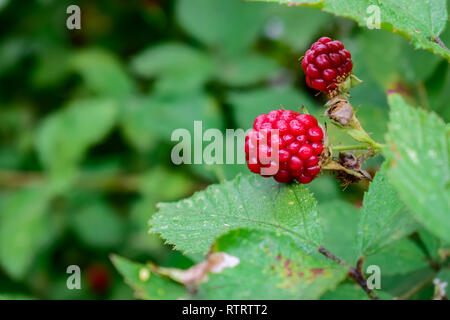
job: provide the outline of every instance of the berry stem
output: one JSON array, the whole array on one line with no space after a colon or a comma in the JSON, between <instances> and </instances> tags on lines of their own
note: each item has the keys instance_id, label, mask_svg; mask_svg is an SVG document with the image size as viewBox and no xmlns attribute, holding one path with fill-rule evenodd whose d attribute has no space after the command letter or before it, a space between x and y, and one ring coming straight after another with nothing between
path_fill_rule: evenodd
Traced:
<instances>
[{"instance_id":1,"label":"berry stem","mask_svg":"<svg viewBox=\"0 0 450 320\"><path fill-rule=\"evenodd\" d=\"M331 160L324 164L323 163L322 169L325 170L332 170L343 171L358 178L359 179L363 179L364 177L362 174L353 170L346 168L335 161Z\"/></svg>"},{"instance_id":2,"label":"berry stem","mask_svg":"<svg viewBox=\"0 0 450 320\"><path fill-rule=\"evenodd\" d=\"M361 145L345 145L331 146L332 151L340 152L341 151L361 150L366 150L370 148L368 145L363 145L359 144Z\"/></svg>"},{"instance_id":3,"label":"berry stem","mask_svg":"<svg viewBox=\"0 0 450 320\"><path fill-rule=\"evenodd\" d=\"M381 152L384 146L374 141L364 129L361 125L355 113L354 113L348 125L343 126L335 122L332 123L348 134L353 138L358 141L366 144L368 149L370 148L373 152L373 156ZM364 148L354 149L355 150L360 150Z\"/></svg>"}]
</instances>

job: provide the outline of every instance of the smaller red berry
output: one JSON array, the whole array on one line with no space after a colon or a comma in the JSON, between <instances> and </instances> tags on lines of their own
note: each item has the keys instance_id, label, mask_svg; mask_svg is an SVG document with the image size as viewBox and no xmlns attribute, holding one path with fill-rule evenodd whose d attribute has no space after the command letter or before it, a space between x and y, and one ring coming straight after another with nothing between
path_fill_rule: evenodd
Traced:
<instances>
[{"instance_id":1,"label":"smaller red berry","mask_svg":"<svg viewBox=\"0 0 450 320\"><path fill-rule=\"evenodd\" d=\"M302 67L305 73L307 85L312 88L328 94L334 91L340 83L344 81L352 73L353 65L350 52L346 49L340 41L333 40L328 37L323 37L311 45L310 49L306 51L305 55L302 61Z\"/></svg>"}]
</instances>

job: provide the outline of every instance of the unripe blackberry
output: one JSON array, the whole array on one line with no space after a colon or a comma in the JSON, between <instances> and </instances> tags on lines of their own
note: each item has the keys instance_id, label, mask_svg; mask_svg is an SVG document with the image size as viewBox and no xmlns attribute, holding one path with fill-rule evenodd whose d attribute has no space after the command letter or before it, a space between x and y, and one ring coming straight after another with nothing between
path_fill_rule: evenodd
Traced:
<instances>
[{"instance_id":1,"label":"unripe blackberry","mask_svg":"<svg viewBox=\"0 0 450 320\"><path fill-rule=\"evenodd\" d=\"M274 110L266 114L262 114L257 117L254 122L253 129L246 135L245 149L248 168L254 173L267 177L273 176L275 180L281 183L287 183L296 180L301 183L306 184L310 182L319 174L321 167L321 157L323 149L323 141L324 135L323 131L319 126L316 118L311 115L298 113L290 110Z\"/></svg>"},{"instance_id":2,"label":"unripe blackberry","mask_svg":"<svg viewBox=\"0 0 450 320\"><path fill-rule=\"evenodd\" d=\"M339 41L330 39L329 37L322 37L317 42L313 43L310 49L306 51L305 55L302 61L302 67L306 76L306 82L308 86L324 93L329 94L337 90L338 85L346 80L351 73L353 68L353 64L350 52L344 48L343 44Z\"/></svg>"}]
</instances>

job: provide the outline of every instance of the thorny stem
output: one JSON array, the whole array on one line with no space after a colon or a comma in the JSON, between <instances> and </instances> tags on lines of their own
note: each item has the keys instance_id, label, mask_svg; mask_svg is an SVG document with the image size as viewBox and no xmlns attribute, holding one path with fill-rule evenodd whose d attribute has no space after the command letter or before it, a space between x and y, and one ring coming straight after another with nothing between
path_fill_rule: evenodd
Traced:
<instances>
[{"instance_id":1,"label":"thorny stem","mask_svg":"<svg viewBox=\"0 0 450 320\"><path fill-rule=\"evenodd\" d=\"M362 266L364 259L366 258L362 257L358 260L356 268L350 267L348 274L352 279L356 281L367 294L371 299L378 300L378 296L367 286L367 282L363 274L362 270ZM343 266L347 266L346 262L341 259L322 246L317 249L321 254L335 262Z\"/></svg>"}]
</instances>

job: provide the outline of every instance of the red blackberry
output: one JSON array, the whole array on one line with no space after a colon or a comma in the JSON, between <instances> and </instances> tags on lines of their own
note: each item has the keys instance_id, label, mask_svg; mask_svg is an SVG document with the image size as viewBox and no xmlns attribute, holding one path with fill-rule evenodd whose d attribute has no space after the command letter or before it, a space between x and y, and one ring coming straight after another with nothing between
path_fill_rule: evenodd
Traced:
<instances>
[{"instance_id":1,"label":"red blackberry","mask_svg":"<svg viewBox=\"0 0 450 320\"><path fill-rule=\"evenodd\" d=\"M293 181L294 179L301 183L305 184L309 183L319 174L321 166L321 156L323 149L323 132L314 116L306 114L302 114L289 110L274 110L266 114L262 114L257 117L254 122L253 129L246 135L245 149L248 168L254 173L267 177L273 176L275 180L281 183L285 183Z\"/></svg>"},{"instance_id":2,"label":"red blackberry","mask_svg":"<svg viewBox=\"0 0 450 320\"><path fill-rule=\"evenodd\" d=\"M351 74L353 66L350 52L344 48L343 44L339 41L330 39L329 37L322 37L317 42L313 43L310 49L306 51L305 55L302 61L302 67L306 75L306 82L309 87L320 91L329 94L335 91L340 83L341 83Z\"/></svg>"}]
</instances>

